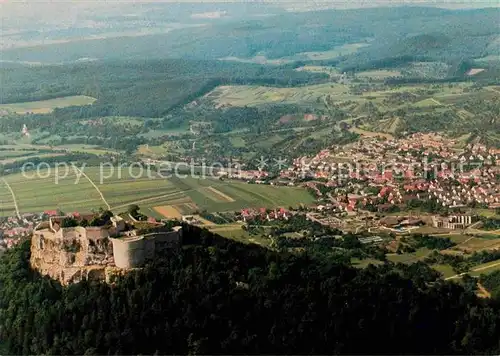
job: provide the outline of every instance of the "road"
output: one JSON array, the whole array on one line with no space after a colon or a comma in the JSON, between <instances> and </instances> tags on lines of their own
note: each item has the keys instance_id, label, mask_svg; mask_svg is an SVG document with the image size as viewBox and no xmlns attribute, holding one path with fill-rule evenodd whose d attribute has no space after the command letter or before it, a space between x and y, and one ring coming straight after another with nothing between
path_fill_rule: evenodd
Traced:
<instances>
[{"instance_id":1,"label":"road","mask_svg":"<svg viewBox=\"0 0 500 356\"><path fill-rule=\"evenodd\" d=\"M496 262L498 263L491 264L484 266L475 268L468 272L459 274L446 278L445 279L445 280L449 280L459 278L471 272L477 272L488 269L498 266L500 266L500 262Z\"/></svg>"},{"instance_id":2,"label":"road","mask_svg":"<svg viewBox=\"0 0 500 356\"><path fill-rule=\"evenodd\" d=\"M17 201L15 194L13 190L6 180L4 179L6 178L2 178L2 180L9 190L12 196L16 212L17 217L20 219L21 219L21 217L18 206Z\"/></svg>"}]
</instances>

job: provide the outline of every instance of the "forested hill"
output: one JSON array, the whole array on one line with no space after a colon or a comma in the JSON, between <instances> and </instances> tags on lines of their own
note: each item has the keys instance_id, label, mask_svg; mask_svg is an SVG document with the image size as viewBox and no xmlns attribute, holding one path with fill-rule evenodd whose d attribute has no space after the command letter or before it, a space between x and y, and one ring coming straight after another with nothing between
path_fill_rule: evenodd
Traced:
<instances>
[{"instance_id":1,"label":"forested hill","mask_svg":"<svg viewBox=\"0 0 500 356\"><path fill-rule=\"evenodd\" d=\"M166 59L164 60L110 61L79 64L36 67L6 68L0 69L0 83L2 83L2 93L0 103L6 103L41 100L74 95L87 95L98 99L91 108L96 116L122 115L152 117L160 117L174 107L183 105L213 89L216 85L227 84L251 84L281 86L293 86L321 82L327 79L327 74L294 71L292 66L268 66L255 64L220 61L186 60Z\"/></svg>"},{"instance_id":2,"label":"forested hill","mask_svg":"<svg viewBox=\"0 0 500 356\"><path fill-rule=\"evenodd\" d=\"M413 60L452 61L477 58L499 53L498 45L500 8L493 8L473 10L449 10L433 8L408 6L342 10L328 10L313 12L288 13L244 21L216 21L201 27L177 30L167 34L80 41L25 48L19 48L3 51L2 56L3 60L55 63L75 61L82 58L109 59L172 58L199 59L218 59L228 57L251 58L259 55L269 59L287 58L308 52L329 51L347 44L359 44L368 45L353 54L345 49L339 59L346 68L364 67L373 62L395 57L412 56Z\"/></svg>"},{"instance_id":3,"label":"forested hill","mask_svg":"<svg viewBox=\"0 0 500 356\"><path fill-rule=\"evenodd\" d=\"M0 336L8 354L306 354L460 354L499 353L500 316L498 304L482 302L458 285L437 280L429 268L422 264L374 267L359 270L324 259L318 251L298 255L280 254L255 246L244 245L219 237L196 227L184 226L185 245L180 253L172 253L143 270L132 273L115 285L80 283L64 289L57 283L34 273L28 268L29 242L25 243L7 252L0 263Z\"/></svg>"}]
</instances>

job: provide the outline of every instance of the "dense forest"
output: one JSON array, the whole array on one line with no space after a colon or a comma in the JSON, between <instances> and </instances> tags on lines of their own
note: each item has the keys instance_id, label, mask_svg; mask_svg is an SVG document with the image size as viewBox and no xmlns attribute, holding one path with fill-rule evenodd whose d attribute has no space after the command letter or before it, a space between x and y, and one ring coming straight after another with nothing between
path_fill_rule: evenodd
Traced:
<instances>
[{"instance_id":1,"label":"dense forest","mask_svg":"<svg viewBox=\"0 0 500 356\"><path fill-rule=\"evenodd\" d=\"M92 106L66 109L74 118L121 115L126 116L161 117L175 108L180 107L205 94L219 85L228 84L248 84L282 86L294 86L325 81L327 74L312 73L295 71L289 66L268 66L220 61L180 60L166 59L161 60L104 62L68 65L63 66L25 67L14 69L0 68L0 81L2 85L3 94L0 98L0 104L16 102L41 100L74 95L86 95L98 99Z\"/></svg>"},{"instance_id":2,"label":"dense forest","mask_svg":"<svg viewBox=\"0 0 500 356\"><path fill-rule=\"evenodd\" d=\"M0 337L8 354L301 354L470 354L499 352L500 315L498 302L480 301L473 293L457 284L441 281L423 264L409 266L388 264L359 270L306 251L300 254L277 253L254 245L245 245L225 239L194 226L184 226L184 242L181 250L169 254L142 270L130 273L113 285L84 282L63 289L58 283L29 270L29 241L9 251L3 256L0 266Z\"/></svg>"},{"instance_id":3,"label":"dense forest","mask_svg":"<svg viewBox=\"0 0 500 356\"><path fill-rule=\"evenodd\" d=\"M483 275L480 276L480 283L489 291L492 296L492 297L497 299L500 298L500 271L495 271L491 273Z\"/></svg>"}]
</instances>

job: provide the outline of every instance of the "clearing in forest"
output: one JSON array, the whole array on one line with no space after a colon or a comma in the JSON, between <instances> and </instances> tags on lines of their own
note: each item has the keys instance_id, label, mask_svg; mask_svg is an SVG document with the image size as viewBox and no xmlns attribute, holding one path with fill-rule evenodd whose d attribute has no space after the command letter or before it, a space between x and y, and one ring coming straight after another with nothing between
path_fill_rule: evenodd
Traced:
<instances>
[{"instance_id":1,"label":"clearing in forest","mask_svg":"<svg viewBox=\"0 0 500 356\"><path fill-rule=\"evenodd\" d=\"M4 104L0 105L0 109L3 109L20 114L33 113L43 114L52 112L56 108L62 108L72 106L80 106L93 104L97 99L87 96L78 95L80 96L71 96L52 99L39 101Z\"/></svg>"}]
</instances>

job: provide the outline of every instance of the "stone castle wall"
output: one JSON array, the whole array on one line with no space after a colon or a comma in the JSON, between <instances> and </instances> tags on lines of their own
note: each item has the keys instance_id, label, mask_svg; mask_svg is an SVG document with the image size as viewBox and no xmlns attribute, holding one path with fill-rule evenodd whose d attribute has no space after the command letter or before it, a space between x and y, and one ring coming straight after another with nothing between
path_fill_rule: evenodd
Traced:
<instances>
[{"instance_id":1,"label":"stone castle wall","mask_svg":"<svg viewBox=\"0 0 500 356\"><path fill-rule=\"evenodd\" d=\"M157 252L176 247L180 244L182 232L181 228L175 228L174 231L157 232L135 237L129 237L111 238L113 246L113 253L116 267L127 269L140 267L154 258Z\"/></svg>"},{"instance_id":2,"label":"stone castle wall","mask_svg":"<svg viewBox=\"0 0 500 356\"><path fill-rule=\"evenodd\" d=\"M178 246L181 242L182 232L180 227L174 228L174 231L161 231L139 236L127 236L111 238L108 229L91 227L91 228L76 227L72 228L62 228L57 231L46 229L35 231L31 243L31 266L43 275L47 275L54 279L58 280L63 284L68 284L78 282L84 279L93 279L104 280L108 270L125 269L142 267L146 262L153 260L157 252Z\"/></svg>"},{"instance_id":3,"label":"stone castle wall","mask_svg":"<svg viewBox=\"0 0 500 356\"><path fill-rule=\"evenodd\" d=\"M103 236L102 233L94 234L89 238L86 233L85 228L77 227L61 229L54 233L49 230L45 230L35 231L31 241L31 266L42 274L47 275L66 284L79 281L83 279L93 279L104 274L104 269L109 266L114 266L112 246L108 238Z\"/></svg>"}]
</instances>

